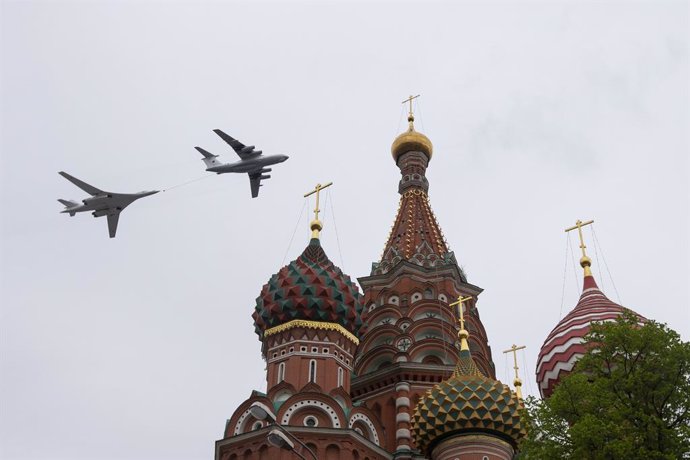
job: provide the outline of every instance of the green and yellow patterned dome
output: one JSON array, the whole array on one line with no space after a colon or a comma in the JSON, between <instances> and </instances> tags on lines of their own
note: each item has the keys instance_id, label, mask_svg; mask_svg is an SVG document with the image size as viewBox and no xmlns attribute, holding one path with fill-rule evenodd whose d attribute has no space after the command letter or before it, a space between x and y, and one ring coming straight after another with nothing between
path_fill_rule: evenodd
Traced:
<instances>
[{"instance_id":1,"label":"green and yellow patterned dome","mask_svg":"<svg viewBox=\"0 0 690 460\"><path fill-rule=\"evenodd\" d=\"M523 406L516 394L506 385L483 375L474 362L465 342L460 353L460 358L454 374L448 379L436 385L421 398L415 410L413 418L413 435L418 448L425 453L430 452L439 441L455 434L482 433L490 434L503 439L515 447L526 434L524 427L520 419L520 412Z\"/></svg>"}]
</instances>

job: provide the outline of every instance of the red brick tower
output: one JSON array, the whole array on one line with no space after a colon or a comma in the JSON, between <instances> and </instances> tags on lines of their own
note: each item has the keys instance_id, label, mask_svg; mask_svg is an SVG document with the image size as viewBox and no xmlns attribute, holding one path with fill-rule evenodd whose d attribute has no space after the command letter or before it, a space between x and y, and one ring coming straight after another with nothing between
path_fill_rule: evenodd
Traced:
<instances>
[{"instance_id":1,"label":"red brick tower","mask_svg":"<svg viewBox=\"0 0 690 460\"><path fill-rule=\"evenodd\" d=\"M362 303L358 289L351 279L330 261L321 246L319 238L318 199L316 217L311 223L312 239L301 255L270 278L257 299L253 316L256 331L262 343L262 354L267 363L267 393L254 391L248 399L238 407L227 423L223 439L216 442L215 459L220 460L249 459L253 460L302 458L309 459L389 459L389 455L381 446L383 429L374 413L367 408L353 405L350 394L350 381L361 322ZM275 436L286 436L295 446L292 452L275 446Z\"/></svg>"},{"instance_id":2,"label":"red brick tower","mask_svg":"<svg viewBox=\"0 0 690 460\"><path fill-rule=\"evenodd\" d=\"M425 391L450 376L458 360L457 325L451 303L460 296L472 298L467 303L467 329L471 332L469 346L476 364L484 375L494 378L495 372L487 337L476 306L476 298L483 290L468 282L453 253L449 249L429 204L428 191L429 185L424 173L432 156L432 142L414 129L414 117L410 109L408 130L396 138L392 146L392 155L403 176L399 183L400 205L381 260L373 264L370 276L359 278L364 294L363 326L360 335L361 340L354 363L355 377L352 383L351 393L354 400L363 403L377 415L385 429L385 448L399 458L411 458L415 456L410 430L411 411Z\"/></svg>"}]
</instances>

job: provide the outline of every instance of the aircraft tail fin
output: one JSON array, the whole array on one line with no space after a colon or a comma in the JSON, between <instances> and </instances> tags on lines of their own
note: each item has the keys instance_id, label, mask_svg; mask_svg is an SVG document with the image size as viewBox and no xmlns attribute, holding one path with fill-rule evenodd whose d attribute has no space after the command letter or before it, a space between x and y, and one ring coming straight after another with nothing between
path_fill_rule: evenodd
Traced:
<instances>
[{"instance_id":1,"label":"aircraft tail fin","mask_svg":"<svg viewBox=\"0 0 690 460\"><path fill-rule=\"evenodd\" d=\"M76 212L71 209L80 205L78 203L70 200L58 199L59 202L65 206L65 207L61 213L68 213L71 215L69 216L74 216Z\"/></svg>"},{"instance_id":2,"label":"aircraft tail fin","mask_svg":"<svg viewBox=\"0 0 690 460\"><path fill-rule=\"evenodd\" d=\"M207 167L208 168L221 165L221 164L217 159L218 156L210 153L198 146L194 148L205 157L201 160L203 160Z\"/></svg>"}]
</instances>

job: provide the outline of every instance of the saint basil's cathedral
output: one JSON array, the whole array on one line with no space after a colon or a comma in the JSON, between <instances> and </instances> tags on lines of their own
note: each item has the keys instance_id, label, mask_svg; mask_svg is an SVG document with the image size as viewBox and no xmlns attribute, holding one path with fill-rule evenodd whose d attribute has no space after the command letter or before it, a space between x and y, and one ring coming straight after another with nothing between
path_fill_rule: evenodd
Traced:
<instances>
[{"instance_id":1,"label":"saint basil's cathedral","mask_svg":"<svg viewBox=\"0 0 690 460\"><path fill-rule=\"evenodd\" d=\"M266 392L256 391L233 412L215 449L215 460L265 460L269 459L348 460L422 459L441 460L510 460L516 457L519 443L526 433L519 416L522 408L521 381L516 374L513 389L497 380L487 333L480 319L478 297L483 289L469 282L447 244L430 204L425 173L434 153L430 139L414 129L414 117L410 109L408 130L399 135L392 144L392 156L401 173L399 207L380 262L373 263L370 275L358 279L359 286L330 261L319 239L322 224L318 218L320 184L316 188L316 207L311 240L300 256L270 277L257 298L253 319L266 365ZM568 373L585 350L583 342L591 321L611 321L627 309L609 300L596 286L581 237L584 290L578 303L548 335L537 359L537 381L542 397L548 397L559 380ZM575 225L581 236L583 223Z\"/></svg>"}]
</instances>

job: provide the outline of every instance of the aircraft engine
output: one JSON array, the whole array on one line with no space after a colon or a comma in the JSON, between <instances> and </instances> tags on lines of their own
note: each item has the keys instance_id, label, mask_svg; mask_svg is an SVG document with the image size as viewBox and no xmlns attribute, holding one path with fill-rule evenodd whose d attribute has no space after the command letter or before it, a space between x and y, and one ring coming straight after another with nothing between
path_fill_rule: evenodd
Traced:
<instances>
[{"instance_id":1,"label":"aircraft engine","mask_svg":"<svg viewBox=\"0 0 690 460\"><path fill-rule=\"evenodd\" d=\"M108 209L103 209L105 210L97 210L92 213L93 216L96 217L101 217L109 214L110 213Z\"/></svg>"},{"instance_id":2,"label":"aircraft engine","mask_svg":"<svg viewBox=\"0 0 690 460\"><path fill-rule=\"evenodd\" d=\"M268 175L261 175L259 179L261 180L268 179L272 176Z\"/></svg>"},{"instance_id":3,"label":"aircraft engine","mask_svg":"<svg viewBox=\"0 0 690 460\"><path fill-rule=\"evenodd\" d=\"M241 151L244 153L248 153L253 151L255 147L256 146L246 146L241 149Z\"/></svg>"},{"instance_id":4,"label":"aircraft engine","mask_svg":"<svg viewBox=\"0 0 690 460\"><path fill-rule=\"evenodd\" d=\"M99 196L95 196L88 198L82 200L83 204L86 205L92 204L95 202L102 200L105 197L102 195L97 195ZM110 198L112 196L110 195L106 195L106 197Z\"/></svg>"}]
</instances>

